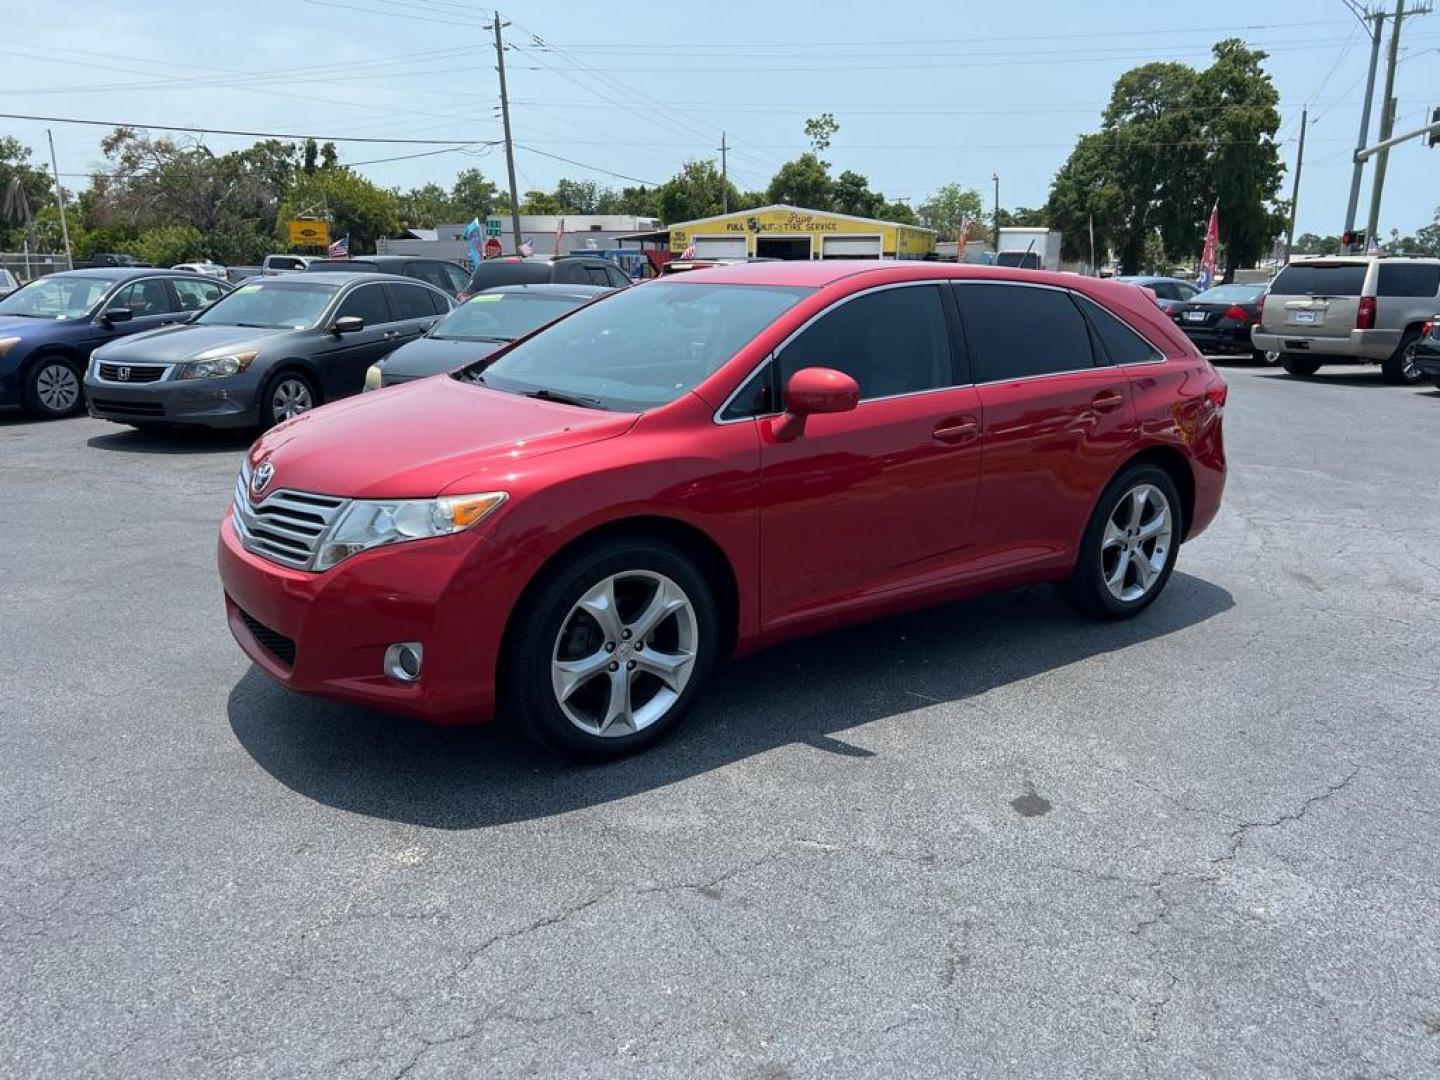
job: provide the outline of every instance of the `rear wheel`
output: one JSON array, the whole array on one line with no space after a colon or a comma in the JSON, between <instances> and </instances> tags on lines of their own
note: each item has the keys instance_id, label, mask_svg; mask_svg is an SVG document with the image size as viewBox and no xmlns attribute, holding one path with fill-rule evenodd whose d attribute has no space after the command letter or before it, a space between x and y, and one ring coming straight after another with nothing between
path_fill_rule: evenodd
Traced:
<instances>
[{"instance_id":1,"label":"rear wheel","mask_svg":"<svg viewBox=\"0 0 1440 1080\"><path fill-rule=\"evenodd\" d=\"M516 627L500 670L504 704L530 735L550 747L575 756L596 759L619 757L652 744L677 725L688 710L717 652L718 624L712 592L706 579L679 550L654 539L614 539L566 560L540 587L517 614Z\"/></svg>"},{"instance_id":2,"label":"rear wheel","mask_svg":"<svg viewBox=\"0 0 1440 1080\"><path fill-rule=\"evenodd\" d=\"M1310 358L1291 353L1283 353L1280 359L1281 365L1288 374L1296 376L1313 376L1321 367L1320 361Z\"/></svg>"},{"instance_id":3,"label":"rear wheel","mask_svg":"<svg viewBox=\"0 0 1440 1080\"><path fill-rule=\"evenodd\" d=\"M1281 361L1282 355L1278 350L1252 350L1252 357L1255 361L1272 366L1278 365Z\"/></svg>"},{"instance_id":4,"label":"rear wheel","mask_svg":"<svg viewBox=\"0 0 1440 1080\"><path fill-rule=\"evenodd\" d=\"M1183 529L1178 489L1169 474L1158 466L1143 464L1125 470L1105 489L1082 540L1075 571L1063 590L1068 600L1082 612L1095 618L1116 619L1134 616L1152 603L1166 585L1174 566Z\"/></svg>"},{"instance_id":5,"label":"rear wheel","mask_svg":"<svg viewBox=\"0 0 1440 1080\"><path fill-rule=\"evenodd\" d=\"M42 356L32 366L26 377L23 391L25 411L32 417L43 419L58 419L73 415L81 410L84 401L80 370L68 360L59 356Z\"/></svg>"},{"instance_id":6,"label":"rear wheel","mask_svg":"<svg viewBox=\"0 0 1440 1080\"><path fill-rule=\"evenodd\" d=\"M1394 353L1382 363L1382 378L1387 383L1395 385L1414 385L1423 381L1425 377L1416 365L1415 358L1420 338L1419 331L1412 330L1405 333Z\"/></svg>"}]
</instances>

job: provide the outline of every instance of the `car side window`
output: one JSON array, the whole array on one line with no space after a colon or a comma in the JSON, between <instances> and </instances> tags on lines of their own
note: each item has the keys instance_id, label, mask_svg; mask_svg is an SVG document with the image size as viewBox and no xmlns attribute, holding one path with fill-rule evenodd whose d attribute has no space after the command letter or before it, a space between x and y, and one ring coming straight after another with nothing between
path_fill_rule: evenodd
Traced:
<instances>
[{"instance_id":1,"label":"car side window","mask_svg":"<svg viewBox=\"0 0 1440 1080\"><path fill-rule=\"evenodd\" d=\"M461 267L451 264L441 264L442 271L448 282L439 286L446 291L453 294L465 289L469 283L470 275Z\"/></svg>"},{"instance_id":2,"label":"car side window","mask_svg":"<svg viewBox=\"0 0 1440 1080\"><path fill-rule=\"evenodd\" d=\"M155 278L135 282L121 289L108 307L115 308L129 308L134 318L141 318L174 312L174 307L169 292L163 279Z\"/></svg>"},{"instance_id":3,"label":"car side window","mask_svg":"<svg viewBox=\"0 0 1440 1080\"><path fill-rule=\"evenodd\" d=\"M396 311L396 318L401 320L433 318L435 312L430 297L433 295L430 290L418 285L393 284L389 286L393 305Z\"/></svg>"},{"instance_id":4,"label":"car side window","mask_svg":"<svg viewBox=\"0 0 1440 1080\"><path fill-rule=\"evenodd\" d=\"M1146 340L1101 306L1085 297L1076 296L1075 301L1079 304L1094 329L1109 362L1122 365L1144 363L1163 359L1163 355ZM1105 358L1097 357L1101 363Z\"/></svg>"},{"instance_id":5,"label":"car side window","mask_svg":"<svg viewBox=\"0 0 1440 1080\"><path fill-rule=\"evenodd\" d=\"M1179 298L1183 301L1188 301L1198 295L1199 291L1196 287L1187 283L1180 283L1175 286L1179 294Z\"/></svg>"},{"instance_id":6,"label":"car side window","mask_svg":"<svg viewBox=\"0 0 1440 1080\"><path fill-rule=\"evenodd\" d=\"M917 285L880 289L839 303L800 333L778 354L779 372L782 387L796 371L810 367L825 367L842 371L857 380L862 400L903 394L955 385L954 362L939 285Z\"/></svg>"},{"instance_id":7,"label":"car side window","mask_svg":"<svg viewBox=\"0 0 1440 1080\"><path fill-rule=\"evenodd\" d=\"M220 285L202 280L172 279L172 284L176 293L181 311L194 311L206 306L219 298L223 291Z\"/></svg>"},{"instance_id":8,"label":"car side window","mask_svg":"<svg viewBox=\"0 0 1440 1080\"><path fill-rule=\"evenodd\" d=\"M379 283L362 285L353 289L342 301L335 318L358 316L363 320L366 327L389 322L392 318L385 287Z\"/></svg>"},{"instance_id":9,"label":"car side window","mask_svg":"<svg viewBox=\"0 0 1440 1080\"><path fill-rule=\"evenodd\" d=\"M1381 296L1425 298L1433 298L1440 294L1440 265L1392 263L1382 263L1378 271L1377 295Z\"/></svg>"},{"instance_id":10,"label":"car side window","mask_svg":"<svg viewBox=\"0 0 1440 1080\"><path fill-rule=\"evenodd\" d=\"M615 266L611 266L606 268L610 279L609 283L612 287L619 288L626 288L632 283L622 270Z\"/></svg>"},{"instance_id":11,"label":"car side window","mask_svg":"<svg viewBox=\"0 0 1440 1080\"><path fill-rule=\"evenodd\" d=\"M408 271L407 275L440 288L445 289L450 287L450 283L443 270L442 264L431 262L413 262L408 265Z\"/></svg>"},{"instance_id":12,"label":"car side window","mask_svg":"<svg viewBox=\"0 0 1440 1080\"><path fill-rule=\"evenodd\" d=\"M598 286L609 287L610 283L607 268L599 266L587 266L586 269L588 278L590 283Z\"/></svg>"},{"instance_id":13,"label":"car side window","mask_svg":"<svg viewBox=\"0 0 1440 1080\"><path fill-rule=\"evenodd\" d=\"M447 315L452 309L452 304L448 295L443 295L437 292L429 290L425 290L427 296L433 309L433 313L437 315Z\"/></svg>"},{"instance_id":14,"label":"car side window","mask_svg":"<svg viewBox=\"0 0 1440 1080\"><path fill-rule=\"evenodd\" d=\"M555 263L553 281L558 284L588 284L589 280L585 272L584 265L574 260L568 260Z\"/></svg>"},{"instance_id":15,"label":"car side window","mask_svg":"<svg viewBox=\"0 0 1440 1080\"><path fill-rule=\"evenodd\" d=\"M955 294L959 302L966 341L970 351L972 373L977 383L1009 380L1092 368L1095 362L1090 334L1078 307L1063 290L1022 285L967 283L955 286Z\"/></svg>"}]
</instances>

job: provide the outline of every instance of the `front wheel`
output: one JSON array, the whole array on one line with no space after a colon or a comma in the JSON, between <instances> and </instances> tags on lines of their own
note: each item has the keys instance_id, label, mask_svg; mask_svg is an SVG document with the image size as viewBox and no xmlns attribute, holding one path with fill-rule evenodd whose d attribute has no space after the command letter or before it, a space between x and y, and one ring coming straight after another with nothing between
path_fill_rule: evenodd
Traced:
<instances>
[{"instance_id":1,"label":"front wheel","mask_svg":"<svg viewBox=\"0 0 1440 1080\"><path fill-rule=\"evenodd\" d=\"M1281 364L1286 372L1291 375L1304 377L1313 376L1321 366L1320 361L1310 358L1291 353L1284 353L1281 357Z\"/></svg>"},{"instance_id":2,"label":"front wheel","mask_svg":"<svg viewBox=\"0 0 1440 1080\"><path fill-rule=\"evenodd\" d=\"M1133 616L1151 604L1164 588L1172 572L1182 533L1180 502L1175 483L1166 471L1154 465L1139 465L1126 470L1109 485L1102 496L1083 537L1075 571L1063 590L1068 600L1082 612L1095 618L1116 619Z\"/></svg>"},{"instance_id":3,"label":"front wheel","mask_svg":"<svg viewBox=\"0 0 1440 1080\"><path fill-rule=\"evenodd\" d=\"M267 385L260 404L260 424L266 429L310 410L317 404L316 391L308 378L298 372L286 371L273 378Z\"/></svg>"},{"instance_id":4,"label":"front wheel","mask_svg":"<svg viewBox=\"0 0 1440 1080\"><path fill-rule=\"evenodd\" d=\"M595 759L616 758L652 744L677 725L688 710L717 653L718 623L712 591L705 577L678 549L659 541L637 538L609 541L566 561L542 583L516 616L516 628L506 650L500 680L505 705L532 738L573 756Z\"/></svg>"},{"instance_id":5,"label":"front wheel","mask_svg":"<svg viewBox=\"0 0 1440 1080\"><path fill-rule=\"evenodd\" d=\"M1281 361L1282 354L1277 350L1252 350L1252 358L1257 362L1272 366L1278 365Z\"/></svg>"},{"instance_id":6,"label":"front wheel","mask_svg":"<svg viewBox=\"0 0 1440 1080\"><path fill-rule=\"evenodd\" d=\"M1382 363L1382 377L1385 382L1394 385L1414 385L1423 381L1425 377L1416 364L1415 360L1421 335L1413 330L1404 334L1394 353Z\"/></svg>"},{"instance_id":7,"label":"front wheel","mask_svg":"<svg viewBox=\"0 0 1440 1080\"><path fill-rule=\"evenodd\" d=\"M83 390L80 373L72 363L58 356L41 357L29 371L24 384L24 403L26 414L39 419L58 419L74 415L83 407Z\"/></svg>"}]
</instances>

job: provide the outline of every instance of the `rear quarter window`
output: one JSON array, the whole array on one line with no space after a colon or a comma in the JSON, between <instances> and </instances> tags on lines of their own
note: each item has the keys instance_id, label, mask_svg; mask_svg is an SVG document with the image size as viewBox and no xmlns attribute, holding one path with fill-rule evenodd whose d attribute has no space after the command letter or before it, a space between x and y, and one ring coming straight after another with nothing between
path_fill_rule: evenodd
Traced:
<instances>
[{"instance_id":1,"label":"rear quarter window","mask_svg":"<svg viewBox=\"0 0 1440 1080\"><path fill-rule=\"evenodd\" d=\"M1378 296L1397 297L1414 297L1433 298L1440 294L1440 265L1410 264L1398 264L1390 263L1379 266L1377 292Z\"/></svg>"},{"instance_id":2,"label":"rear quarter window","mask_svg":"<svg viewBox=\"0 0 1440 1080\"><path fill-rule=\"evenodd\" d=\"M1331 263L1327 264L1292 264L1284 268L1275 279L1270 291L1271 295L1282 296L1306 295L1337 296L1361 296L1368 264Z\"/></svg>"}]
</instances>

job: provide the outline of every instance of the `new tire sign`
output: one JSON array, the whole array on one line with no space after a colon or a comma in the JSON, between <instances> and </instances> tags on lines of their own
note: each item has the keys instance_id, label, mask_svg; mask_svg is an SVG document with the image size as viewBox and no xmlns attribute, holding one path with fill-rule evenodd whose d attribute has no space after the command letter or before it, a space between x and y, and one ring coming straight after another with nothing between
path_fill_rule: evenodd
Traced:
<instances>
[{"instance_id":1,"label":"new tire sign","mask_svg":"<svg viewBox=\"0 0 1440 1080\"><path fill-rule=\"evenodd\" d=\"M292 247L326 247L330 242L329 222L314 220L294 220L287 223L288 240Z\"/></svg>"}]
</instances>

